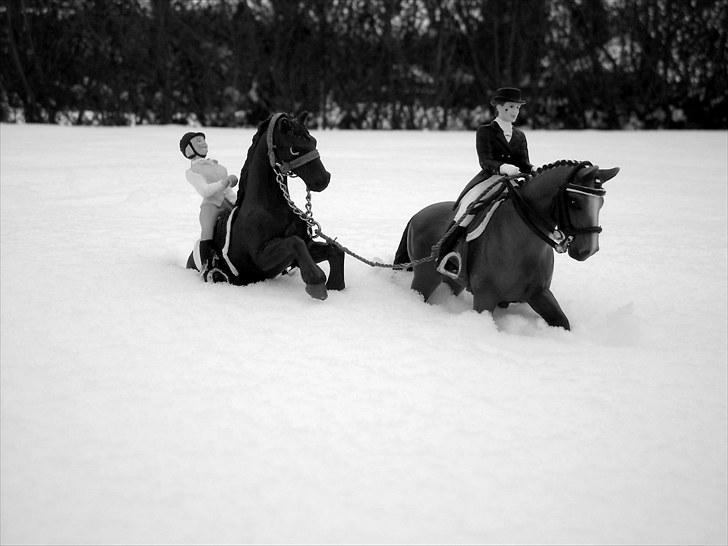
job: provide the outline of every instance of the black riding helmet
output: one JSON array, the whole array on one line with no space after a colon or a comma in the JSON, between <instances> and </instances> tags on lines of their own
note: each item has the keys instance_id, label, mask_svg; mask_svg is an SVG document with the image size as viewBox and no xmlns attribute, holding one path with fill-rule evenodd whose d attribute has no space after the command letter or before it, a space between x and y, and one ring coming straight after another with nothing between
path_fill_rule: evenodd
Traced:
<instances>
[{"instance_id":1,"label":"black riding helmet","mask_svg":"<svg viewBox=\"0 0 728 546\"><path fill-rule=\"evenodd\" d=\"M204 133L200 132L187 132L182 137L179 144L181 153L188 159L192 159L187 156L185 152L188 145L190 145L195 155L202 157L205 157L197 151L191 143L192 139L198 136L203 136L201 137L206 138Z\"/></svg>"}]
</instances>

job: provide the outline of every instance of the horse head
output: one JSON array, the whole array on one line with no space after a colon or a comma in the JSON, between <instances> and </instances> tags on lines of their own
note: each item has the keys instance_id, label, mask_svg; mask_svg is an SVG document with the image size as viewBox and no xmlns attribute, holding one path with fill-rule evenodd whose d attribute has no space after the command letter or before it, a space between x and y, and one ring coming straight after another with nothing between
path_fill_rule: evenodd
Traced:
<instances>
[{"instance_id":1,"label":"horse head","mask_svg":"<svg viewBox=\"0 0 728 546\"><path fill-rule=\"evenodd\" d=\"M541 168L533 179L524 185L523 195L529 199L537 217L548 218L548 221L536 221L531 224L538 227L539 235L558 252L568 251L569 256L579 261L584 261L599 250L599 234L602 230L599 224L599 213L603 205L605 192L603 184L619 172L619 168L601 169L588 162L560 161Z\"/></svg>"},{"instance_id":2,"label":"horse head","mask_svg":"<svg viewBox=\"0 0 728 546\"><path fill-rule=\"evenodd\" d=\"M304 113L296 117L285 114L275 114L270 118L267 135L269 159L272 168L284 175L301 177L309 191L322 192L329 184L331 175L324 167L317 150L317 141L309 132L304 124L308 113Z\"/></svg>"},{"instance_id":3,"label":"horse head","mask_svg":"<svg viewBox=\"0 0 728 546\"><path fill-rule=\"evenodd\" d=\"M597 166L586 163L579 163L566 183L562 184L554 203L554 217L560 229L568 239L568 253L571 258L580 261L584 261L599 250L599 234L602 230L599 224L599 214L604 202L604 196L606 192L603 187L604 183L615 176L619 171L618 167L610 169L601 169Z\"/></svg>"}]
</instances>

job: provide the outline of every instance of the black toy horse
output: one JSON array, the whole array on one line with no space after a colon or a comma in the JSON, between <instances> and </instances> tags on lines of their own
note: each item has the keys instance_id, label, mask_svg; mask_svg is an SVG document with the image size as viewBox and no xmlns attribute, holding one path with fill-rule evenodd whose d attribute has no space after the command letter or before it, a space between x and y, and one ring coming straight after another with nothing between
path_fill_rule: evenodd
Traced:
<instances>
[{"instance_id":1,"label":"black toy horse","mask_svg":"<svg viewBox=\"0 0 728 546\"><path fill-rule=\"evenodd\" d=\"M466 266L467 288L473 295L473 308L478 312L494 310L496 306L506 307L509 303L526 302L550 325L570 329L570 324L550 289L554 263L554 251L565 252L578 261L584 261L598 251L599 213L604 201L602 184L616 175L620 168L602 170L587 162L561 161L544 167L519 187L506 179L500 182L507 185L504 199L493 213L484 233L467 244ZM453 202L441 202L426 207L412 217L404 232L394 260L398 264L424 259L431 255L432 247L439 242L453 218ZM411 288L423 294L426 302L440 282L445 281L456 295L464 288L438 272L434 260L425 260L415 265Z\"/></svg>"},{"instance_id":2,"label":"black toy horse","mask_svg":"<svg viewBox=\"0 0 728 546\"><path fill-rule=\"evenodd\" d=\"M308 294L317 299L327 299L327 289L340 290L344 288L344 253L333 245L312 240L305 214L296 208L288 196L287 176L298 176L303 180L308 191L321 192L329 185L330 175L325 169L316 148L317 142L303 125L304 117L296 118L283 114L275 114L261 124L254 137L241 173L236 206L231 212L223 213L217 223L214 241L220 255L217 264L232 284L244 285L275 277L291 266L299 267ZM317 264L324 260L329 261L329 279ZM198 269L193 253L187 263L187 268Z\"/></svg>"}]
</instances>

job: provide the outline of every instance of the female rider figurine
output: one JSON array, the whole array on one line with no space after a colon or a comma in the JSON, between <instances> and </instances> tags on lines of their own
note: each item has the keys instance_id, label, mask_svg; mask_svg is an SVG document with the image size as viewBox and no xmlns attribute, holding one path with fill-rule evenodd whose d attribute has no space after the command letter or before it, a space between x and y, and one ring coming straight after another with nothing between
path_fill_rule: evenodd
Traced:
<instances>
[{"instance_id":1,"label":"female rider figurine","mask_svg":"<svg viewBox=\"0 0 728 546\"><path fill-rule=\"evenodd\" d=\"M496 109L496 119L490 123L482 125L476 131L476 148L480 165L482 169L466 186L458 200L454 220L446 231L450 230L454 222L462 217L470 204L485 192L486 188L504 175L531 174L534 169L529 159L526 137L522 131L513 126L521 107L527 101L521 100L521 92L518 88L505 87L497 90L490 103ZM439 272L465 285L463 248L461 244L457 244L472 219L468 217L454 228L453 232L442 242L437 262Z\"/></svg>"},{"instance_id":2,"label":"female rider figurine","mask_svg":"<svg viewBox=\"0 0 728 546\"><path fill-rule=\"evenodd\" d=\"M203 198L200 208L199 218L201 229L199 248L202 267L200 273L204 280L219 280L215 278L208 279L208 274L214 268L213 264L216 254L213 244L214 228L219 214L226 209L231 209L236 197L232 189L238 182L236 175L228 175L227 169L215 160L207 158L208 148L204 133L198 132L187 132L180 141L180 150L185 157L191 160L190 168L185 173L187 180Z\"/></svg>"}]
</instances>

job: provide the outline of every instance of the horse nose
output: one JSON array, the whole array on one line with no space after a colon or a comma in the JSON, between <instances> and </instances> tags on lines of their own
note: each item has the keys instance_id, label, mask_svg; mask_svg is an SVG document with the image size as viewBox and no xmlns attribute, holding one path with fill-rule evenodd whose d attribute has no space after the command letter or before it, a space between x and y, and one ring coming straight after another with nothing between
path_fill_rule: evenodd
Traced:
<instances>
[{"instance_id":1,"label":"horse nose","mask_svg":"<svg viewBox=\"0 0 728 546\"><path fill-rule=\"evenodd\" d=\"M308 188L313 191L320 192L326 189L330 183L331 175L328 171L322 169L322 172L317 173L315 177L306 182Z\"/></svg>"},{"instance_id":2,"label":"horse nose","mask_svg":"<svg viewBox=\"0 0 728 546\"><path fill-rule=\"evenodd\" d=\"M598 244L593 246L582 248L573 248L574 252L570 254L572 258L578 261L584 261L593 255L598 252L599 248Z\"/></svg>"}]
</instances>

